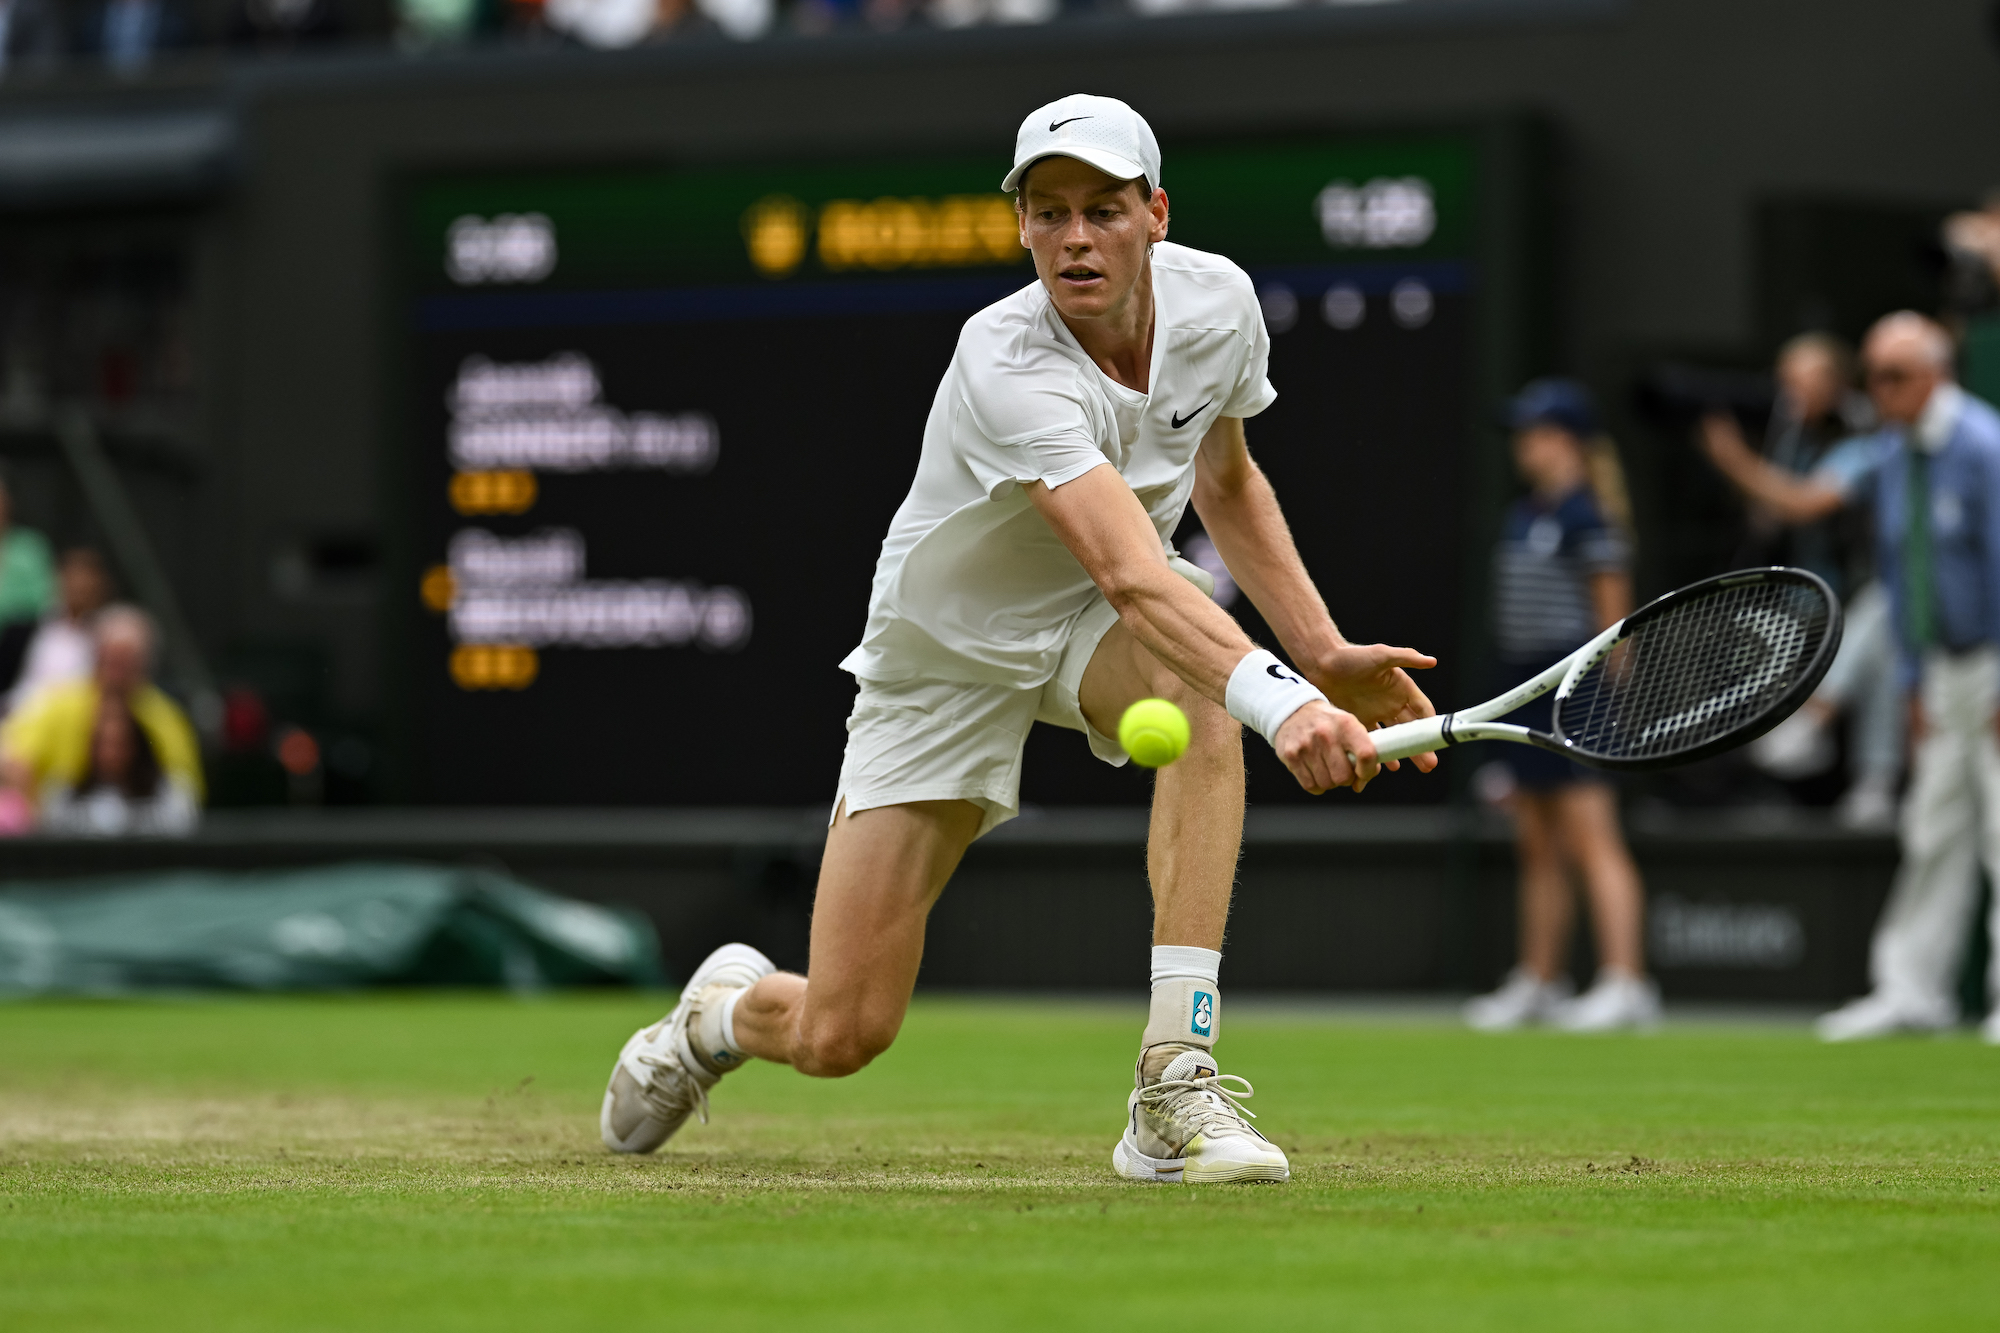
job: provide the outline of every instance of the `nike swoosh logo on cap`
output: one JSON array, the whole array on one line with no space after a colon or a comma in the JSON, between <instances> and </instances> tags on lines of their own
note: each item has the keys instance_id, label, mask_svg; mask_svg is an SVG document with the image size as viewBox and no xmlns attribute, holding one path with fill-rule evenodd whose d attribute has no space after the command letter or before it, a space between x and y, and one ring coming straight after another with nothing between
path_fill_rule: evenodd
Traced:
<instances>
[{"instance_id":1,"label":"nike swoosh logo on cap","mask_svg":"<svg viewBox=\"0 0 2000 1333\"><path fill-rule=\"evenodd\" d=\"M1171 416L1171 427L1178 430L1191 421L1211 404L1213 400L1212 398L1185 416L1175 414Z\"/></svg>"},{"instance_id":2,"label":"nike swoosh logo on cap","mask_svg":"<svg viewBox=\"0 0 2000 1333\"><path fill-rule=\"evenodd\" d=\"M1094 116L1086 115L1071 118L1056 122L1052 122L1049 128L1049 132L1053 133L1063 125L1084 119L1094 118Z\"/></svg>"}]
</instances>

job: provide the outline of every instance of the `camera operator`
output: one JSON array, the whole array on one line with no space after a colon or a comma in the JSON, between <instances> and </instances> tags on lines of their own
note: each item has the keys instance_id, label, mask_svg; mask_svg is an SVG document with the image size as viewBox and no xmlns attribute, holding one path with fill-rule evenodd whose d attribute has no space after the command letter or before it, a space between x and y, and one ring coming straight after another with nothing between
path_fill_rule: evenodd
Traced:
<instances>
[{"instance_id":1,"label":"camera operator","mask_svg":"<svg viewBox=\"0 0 2000 1333\"><path fill-rule=\"evenodd\" d=\"M1888 829L1894 823L1896 790L1903 763L1903 709L1896 681L1888 596L1875 576L1864 515L1852 507L1801 508L1759 486L1758 460L1733 413L1710 411L1700 421L1697 436L1706 455L1745 495L1750 507L1750 535L1736 565L1788 563L1821 575L1845 602L1846 630L1837 659L1811 701L1750 749L1752 761L1779 778L1800 779L1824 771L1835 758L1830 725L1840 711L1851 710L1849 750L1854 779L1836 807L1837 818L1847 827ZM1792 479L1843 474L1863 445L1841 443L1871 423L1872 410L1853 393L1853 356L1846 344L1826 333L1808 333L1789 340L1780 351L1775 370L1779 392L1771 414L1762 464Z\"/></svg>"}]
</instances>

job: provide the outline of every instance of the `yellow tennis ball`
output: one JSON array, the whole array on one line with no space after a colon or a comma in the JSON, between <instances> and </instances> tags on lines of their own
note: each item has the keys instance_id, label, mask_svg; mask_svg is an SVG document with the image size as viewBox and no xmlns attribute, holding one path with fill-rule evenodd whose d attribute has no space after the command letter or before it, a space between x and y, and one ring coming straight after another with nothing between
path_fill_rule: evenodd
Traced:
<instances>
[{"instance_id":1,"label":"yellow tennis ball","mask_svg":"<svg viewBox=\"0 0 2000 1333\"><path fill-rule=\"evenodd\" d=\"M1173 703L1159 698L1147 698L1134 703L1123 714L1118 729L1118 740L1132 760L1142 767L1159 768L1172 763L1184 754L1190 742L1190 726L1185 713Z\"/></svg>"}]
</instances>

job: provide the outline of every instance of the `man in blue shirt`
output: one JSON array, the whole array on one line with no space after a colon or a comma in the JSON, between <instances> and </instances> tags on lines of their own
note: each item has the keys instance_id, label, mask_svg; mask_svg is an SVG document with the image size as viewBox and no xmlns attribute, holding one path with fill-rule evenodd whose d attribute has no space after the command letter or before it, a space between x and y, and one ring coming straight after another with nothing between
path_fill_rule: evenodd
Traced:
<instances>
[{"instance_id":1,"label":"man in blue shirt","mask_svg":"<svg viewBox=\"0 0 2000 1333\"><path fill-rule=\"evenodd\" d=\"M1890 593L1899 651L1899 676L1911 699L1910 728L1918 747L1901 817L1903 863L1871 946L1872 993L1820 1019L1819 1032L1830 1041L1951 1027L1959 1018L1954 990L1977 888L1978 862L2000 883L2000 592L2000 413L1953 383L1951 339L1935 322L1910 311L1879 320L1863 348L1869 388L1884 429L1833 453L1810 478L1791 477L1757 458L1710 449L1718 466L1744 489L1794 522L1825 516L1844 504L1872 504L1881 576ZM1986 1040L2000 1045L1999 1007L1985 1025ZM2000 947L1988 983L2000 997ZM2000 941L2000 906L1990 925Z\"/></svg>"}]
</instances>

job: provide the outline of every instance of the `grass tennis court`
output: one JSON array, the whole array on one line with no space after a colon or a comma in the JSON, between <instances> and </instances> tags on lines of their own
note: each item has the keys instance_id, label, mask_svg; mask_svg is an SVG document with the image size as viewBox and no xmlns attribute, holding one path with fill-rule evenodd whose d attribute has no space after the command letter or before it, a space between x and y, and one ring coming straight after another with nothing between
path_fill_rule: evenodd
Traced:
<instances>
[{"instance_id":1,"label":"grass tennis court","mask_svg":"<svg viewBox=\"0 0 2000 1333\"><path fill-rule=\"evenodd\" d=\"M1218 1053L1260 1087L1251 1105L1294 1161L1290 1186L1197 1189L1128 1186L1108 1171L1140 1007L1049 1001L920 999L898 1046L856 1080L819 1084L764 1066L725 1080L712 1127L692 1126L657 1159L611 1159L596 1142L595 1105L617 1044L666 1000L620 992L529 1001L468 995L38 1003L0 1007L0 1326L11 1329L978 1328L1900 1328L1991 1325L2000 1299L2000 1052L1964 1037L1828 1048L1789 1028L1710 1025L1632 1038L1479 1037L1439 1022L1237 1005Z\"/></svg>"}]
</instances>

